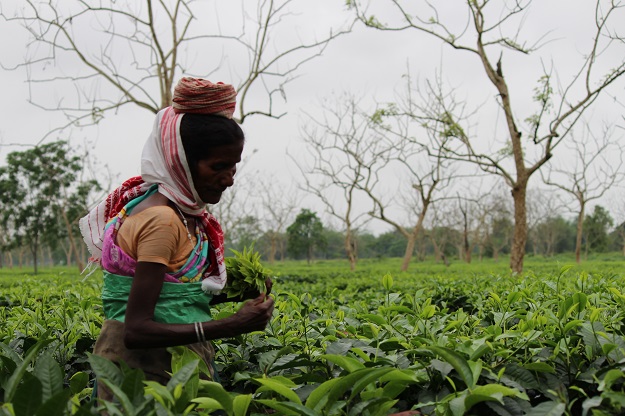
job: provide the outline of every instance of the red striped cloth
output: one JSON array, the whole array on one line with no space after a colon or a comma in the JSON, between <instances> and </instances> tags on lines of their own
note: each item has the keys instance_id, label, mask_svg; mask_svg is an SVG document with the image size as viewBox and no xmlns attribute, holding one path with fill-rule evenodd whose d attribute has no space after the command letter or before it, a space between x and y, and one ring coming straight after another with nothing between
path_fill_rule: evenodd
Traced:
<instances>
[{"instance_id":1,"label":"red striped cloth","mask_svg":"<svg viewBox=\"0 0 625 416\"><path fill-rule=\"evenodd\" d=\"M174 90L172 105L176 113L216 114L228 118L232 118L236 104L236 92L233 86L221 82L215 83L202 79L188 77L184 77L179 81Z\"/></svg>"}]
</instances>

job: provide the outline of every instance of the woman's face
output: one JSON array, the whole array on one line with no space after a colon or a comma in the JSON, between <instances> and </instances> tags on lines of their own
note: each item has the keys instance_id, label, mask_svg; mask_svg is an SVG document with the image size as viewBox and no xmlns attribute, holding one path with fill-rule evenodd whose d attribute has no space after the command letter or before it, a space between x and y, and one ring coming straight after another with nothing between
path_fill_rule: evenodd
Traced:
<instances>
[{"instance_id":1,"label":"woman's face","mask_svg":"<svg viewBox=\"0 0 625 416\"><path fill-rule=\"evenodd\" d=\"M215 204L219 202L222 194L226 189L234 184L234 176L236 172L236 166L241 160L241 155L243 150L244 142L240 141L238 142L213 148L209 157L200 160L195 167L191 169L193 183L197 193L203 202L210 204Z\"/></svg>"}]
</instances>

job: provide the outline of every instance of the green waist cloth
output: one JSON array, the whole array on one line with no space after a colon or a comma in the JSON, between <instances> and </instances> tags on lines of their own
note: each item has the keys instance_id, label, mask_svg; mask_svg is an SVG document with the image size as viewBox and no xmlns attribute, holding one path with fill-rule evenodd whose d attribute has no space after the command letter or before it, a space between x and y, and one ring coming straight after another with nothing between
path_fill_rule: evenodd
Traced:
<instances>
[{"instance_id":1,"label":"green waist cloth","mask_svg":"<svg viewBox=\"0 0 625 416\"><path fill-rule=\"evenodd\" d=\"M178 324L211 321L210 302L213 296L202 291L201 282L187 283L176 283L164 282L161 292L156 304L154 321L164 323ZM102 293L102 299L105 318L124 322L128 298L132 281L132 277L121 276L104 271L104 281Z\"/></svg>"}]
</instances>

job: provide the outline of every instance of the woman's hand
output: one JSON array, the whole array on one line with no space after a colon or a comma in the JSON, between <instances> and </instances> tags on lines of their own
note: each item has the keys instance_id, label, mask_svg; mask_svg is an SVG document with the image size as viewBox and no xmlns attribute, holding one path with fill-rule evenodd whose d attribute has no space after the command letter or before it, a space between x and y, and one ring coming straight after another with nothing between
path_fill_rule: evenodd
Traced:
<instances>
[{"instance_id":1,"label":"woman's hand","mask_svg":"<svg viewBox=\"0 0 625 416\"><path fill-rule=\"evenodd\" d=\"M264 330L272 315L274 307L274 300L270 297L263 293L257 297L244 303L240 309L232 316L230 318L236 326L234 329L240 333L246 333L256 331Z\"/></svg>"},{"instance_id":2,"label":"woman's hand","mask_svg":"<svg viewBox=\"0 0 625 416\"><path fill-rule=\"evenodd\" d=\"M262 293L257 290L254 290L244 293L239 301L242 301L250 299L255 299ZM266 289L265 294L268 296L271 292L271 291L273 284L271 278L267 278L265 281L265 285Z\"/></svg>"}]
</instances>

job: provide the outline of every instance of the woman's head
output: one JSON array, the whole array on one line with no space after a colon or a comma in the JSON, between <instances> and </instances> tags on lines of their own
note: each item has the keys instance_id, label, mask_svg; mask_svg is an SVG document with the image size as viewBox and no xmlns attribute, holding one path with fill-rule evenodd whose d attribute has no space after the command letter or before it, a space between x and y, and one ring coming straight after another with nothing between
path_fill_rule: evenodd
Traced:
<instances>
[{"instance_id":1,"label":"woman's head","mask_svg":"<svg viewBox=\"0 0 625 416\"><path fill-rule=\"evenodd\" d=\"M217 115L199 114L185 114L180 121L180 135L195 190L203 202L213 204L219 202L222 193L234 183L234 175L236 171L236 164L240 162L245 138L242 129L234 120Z\"/></svg>"},{"instance_id":2,"label":"woman's head","mask_svg":"<svg viewBox=\"0 0 625 416\"><path fill-rule=\"evenodd\" d=\"M240 160L244 142L244 136L242 130L232 118L236 104L236 91L232 85L211 82L207 80L192 78L182 78L175 88L171 106L163 109L157 114L151 135L146 143L142 154L141 175L146 183L158 183L160 192L188 213L194 215L203 214L206 203L215 203L219 201L222 192L233 184L233 179L237 164Z\"/></svg>"}]
</instances>

